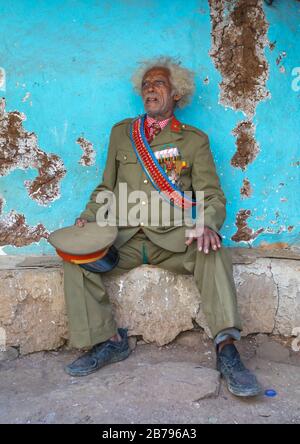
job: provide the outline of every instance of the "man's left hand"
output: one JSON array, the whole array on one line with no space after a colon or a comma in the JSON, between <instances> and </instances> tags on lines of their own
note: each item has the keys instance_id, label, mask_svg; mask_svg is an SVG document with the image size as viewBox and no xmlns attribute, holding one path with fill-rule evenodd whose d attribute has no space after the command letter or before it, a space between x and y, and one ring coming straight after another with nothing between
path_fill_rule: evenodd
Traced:
<instances>
[{"instance_id":1,"label":"man's left hand","mask_svg":"<svg viewBox=\"0 0 300 444\"><path fill-rule=\"evenodd\" d=\"M194 240L197 240L197 247L199 251L204 251L205 255L209 253L210 249L216 251L221 248L221 241L219 235L214 231L208 227L204 227L203 232L200 236L195 235L195 230L191 230L189 234L188 238L186 242L185 241L186 245L190 245Z\"/></svg>"}]
</instances>

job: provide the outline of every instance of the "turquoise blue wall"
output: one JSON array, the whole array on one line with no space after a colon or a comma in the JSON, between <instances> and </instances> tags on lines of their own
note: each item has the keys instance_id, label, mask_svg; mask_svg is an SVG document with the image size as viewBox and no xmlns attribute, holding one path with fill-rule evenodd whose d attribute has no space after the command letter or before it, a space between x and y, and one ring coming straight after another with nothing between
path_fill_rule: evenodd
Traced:
<instances>
[{"instance_id":1,"label":"turquoise blue wall","mask_svg":"<svg viewBox=\"0 0 300 444\"><path fill-rule=\"evenodd\" d=\"M49 1L9 0L0 2L0 66L6 71L6 85L0 93L6 98L6 111L22 111L28 119L23 124L27 131L32 131L37 135L39 147L47 153L56 153L64 162L67 173L62 181L60 198L42 207L28 197L23 181L36 177L36 170L15 170L0 179L0 193L6 201L2 216L13 209L25 215L27 223L32 226L42 223L49 231L71 224L83 209L91 191L99 183L105 162L110 129L118 120L142 113L141 99L132 92L130 77L139 60L162 54L179 57L185 65L197 73L197 90L193 102L185 109L177 113L178 119L196 126L208 133L221 182L228 201L227 218L222 231L225 245L248 246L244 243L238 244L230 239L237 229L235 225L236 215L240 209L250 209L253 215L246 221L252 229L269 228L275 232L260 234L251 245L256 246L264 242L286 242L293 245L299 238L299 172L300 150L299 133L300 111L300 89L292 88L293 69L300 66L299 40L300 36L300 3L294 0L277 1L273 8L264 6L269 24L269 39L276 42L275 50L266 49L266 56L271 70L267 86L272 98L259 104L255 114L256 138L261 150L254 162L248 166L246 173L231 166L230 161L236 149L232 130L245 116L218 104L220 75L208 54L211 46L209 6L207 0L114 0L54 0ZM82 152L76 141L79 136L83 136L94 144L97 154L95 166L86 167L78 163ZM7 246L2 249L7 254L46 254L53 251L43 239L40 243L19 248ZM241 199L240 190L245 173L251 183L253 194L249 199ZM281 51L287 52L281 64L285 66L285 73L280 72L276 59ZM27 91L31 94L28 100L22 101ZM208 76L209 84L202 82ZM287 226L294 227L289 233Z\"/></svg>"}]
</instances>

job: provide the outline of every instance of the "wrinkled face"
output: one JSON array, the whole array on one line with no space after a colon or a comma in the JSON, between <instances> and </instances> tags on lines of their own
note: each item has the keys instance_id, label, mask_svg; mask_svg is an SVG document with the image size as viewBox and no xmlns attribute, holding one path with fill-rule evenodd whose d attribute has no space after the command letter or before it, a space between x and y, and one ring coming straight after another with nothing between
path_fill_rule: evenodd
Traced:
<instances>
[{"instance_id":1,"label":"wrinkled face","mask_svg":"<svg viewBox=\"0 0 300 444\"><path fill-rule=\"evenodd\" d=\"M172 93L172 86L170 81L168 68L154 68L145 73L142 82L142 87L141 91L145 109L149 116L162 120L172 116L176 102L180 98Z\"/></svg>"}]
</instances>

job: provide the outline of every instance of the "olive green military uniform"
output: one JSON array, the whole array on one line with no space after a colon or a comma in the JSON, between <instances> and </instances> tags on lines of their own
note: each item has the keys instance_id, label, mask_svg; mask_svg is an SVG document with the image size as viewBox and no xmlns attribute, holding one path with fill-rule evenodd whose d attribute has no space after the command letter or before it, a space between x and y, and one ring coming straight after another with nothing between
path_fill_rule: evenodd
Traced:
<instances>
[{"instance_id":1,"label":"olive green military uniform","mask_svg":"<svg viewBox=\"0 0 300 444\"><path fill-rule=\"evenodd\" d=\"M119 249L120 258L118 266L104 275L112 275L127 271L144 263L155 265L174 272L194 275L195 282L201 295L202 308L206 316L211 331L214 337L221 331L232 328L242 329L237 309L236 292L232 274L232 265L229 253L223 248L217 251L211 251L207 254L198 251L196 241L187 247L185 235L186 226L175 226L171 211L170 226L164 227L162 223L157 226L150 226L150 220L141 220L140 226L121 226L117 205L117 218L119 230L115 245ZM221 189L210 149L207 135L194 127L180 124L173 126L170 122L154 139L150 145L154 152L170 146L177 147L186 163L186 168L180 171L180 184L182 191L204 191L204 224L218 233L225 219L225 197ZM100 273L92 273L77 265L64 262L65 278L65 292L71 343L78 348L87 347L106 340L116 333L116 327L108 297ZM127 183L128 193L138 190L146 192L150 206L150 193L155 190L138 161L130 141L129 132L131 119L126 119L113 127L111 134L107 160L102 182L93 192L84 212L79 216L91 222L96 220L96 214L101 204L96 202L97 193L104 190L114 191L118 203L119 191L119 183ZM128 213L133 204L128 204Z\"/></svg>"}]
</instances>

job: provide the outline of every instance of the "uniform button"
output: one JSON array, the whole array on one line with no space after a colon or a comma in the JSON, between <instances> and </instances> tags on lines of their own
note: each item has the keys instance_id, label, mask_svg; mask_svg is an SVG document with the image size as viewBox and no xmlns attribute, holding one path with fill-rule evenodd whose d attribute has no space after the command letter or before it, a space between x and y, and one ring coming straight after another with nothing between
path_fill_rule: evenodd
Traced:
<instances>
[{"instance_id":1,"label":"uniform button","mask_svg":"<svg viewBox=\"0 0 300 444\"><path fill-rule=\"evenodd\" d=\"M186 125L182 124L182 128L185 129L186 127Z\"/></svg>"},{"instance_id":2,"label":"uniform button","mask_svg":"<svg viewBox=\"0 0 300 444\"><path fill-rule=\"evenodd\" d=\"M127 156L125 154L124 156L124 160L127 160Z\"/></svg>"},{"instance_id":3,"label":"uniform button","mask_svg":"<svg viewBox=\"0 0 300 444\"><path fill-rule=\"evenodd\" d=\"M145 178L143 182L145 183L143 184L148 184L148 180L146 179Z\"/></svg>"},{"instance_id":4,"label":"uniform button","mask_svg":"<svg viewBox=\"0 0 300 444\"><path fill-rule=\"evenodd\" d=\"M144 201L142 201L142 205L146 205L146 202Z\"/></svg>"}]
</instances>

